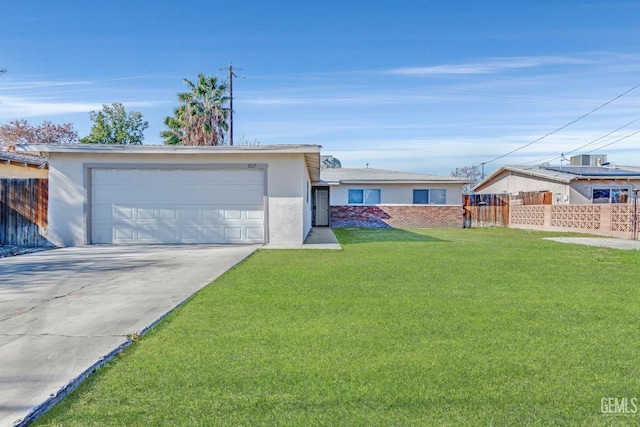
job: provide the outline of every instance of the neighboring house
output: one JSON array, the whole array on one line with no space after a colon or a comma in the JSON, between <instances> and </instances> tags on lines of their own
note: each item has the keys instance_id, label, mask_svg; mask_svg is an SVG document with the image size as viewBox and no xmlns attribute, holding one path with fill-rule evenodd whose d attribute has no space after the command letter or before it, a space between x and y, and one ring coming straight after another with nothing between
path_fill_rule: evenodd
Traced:
<instances>
[{"instance_id":1,"label":"neighboring house","mask_svg":"<svg viewBox=\"0 0 640 427\"><path fill-rule=\"evenodd\" d=\"M561 166L502 166L473 188L473 193L486 194L508 194L514 197L521 193L548 192L552 194L552 204L626 203L631 201L633 194L633 190L640 188L640 170L636 167L627 167L568 165Z\"/></svg>"},{"instance_id":2,"label":"neighboring house","mask_svg":"<svg viewBox=\"0 0 640 427\"><path fill-rule=\"evenodd\" d=\"M344 227L349 226L386 227L462 227L463 220L462 199L462 187L473 181L468 179L367 168L361 169L337 168L326 168L321 170L320 181L314 185L314 206L313 225L320 226Z\"/></svg>"},{"instance_id":3,"label":"neighboring house","mask_svg":"<svg viewBox=\"0 0 640 427\"><path fill-rule=\"evenodd\" d=\"M0 151L0 178L48 178L48 167L46 159L41 158L36 156L18 153Z\"/></svg>"}]
</instances>

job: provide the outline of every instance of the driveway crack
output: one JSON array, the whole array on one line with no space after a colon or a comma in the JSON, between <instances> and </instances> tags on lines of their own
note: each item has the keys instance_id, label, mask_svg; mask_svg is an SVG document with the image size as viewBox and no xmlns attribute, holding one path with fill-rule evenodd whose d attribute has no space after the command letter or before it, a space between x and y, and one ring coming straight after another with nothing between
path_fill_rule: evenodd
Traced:
<instances>
[{"instance_id":1,"label":"driveway crack","mask_svg":"<svg viewBox=\"0 0 640 427\"><path fill-rule=\"evenodd\" d=\"M54 296L41 300L42 302L29 308L15 313L9 316L2 318L0 318L0 322L10 320L30 312L36 309L41 307L50 302L55 300L67 297L79 291L87 288L96 285L95 283L90 283L74 289L64 294ZM103 282L99 284L102 285L108 282Z\"/></svg>"}]
</instances>

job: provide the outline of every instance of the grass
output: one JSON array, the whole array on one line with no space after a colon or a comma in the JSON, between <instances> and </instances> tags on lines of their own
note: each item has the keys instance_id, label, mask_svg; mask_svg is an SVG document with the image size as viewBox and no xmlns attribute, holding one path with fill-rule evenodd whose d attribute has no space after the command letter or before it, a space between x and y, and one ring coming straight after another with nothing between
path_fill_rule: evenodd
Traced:
<instances>
[{"instance_id":1,"label":"grass","mask_svg":"<svg viewBox=\"0 0 640 427\"><path fill-rule=\"evenodd\" d=\"M337 426L438 425L442 426L513 425L627 425L640 422L640 415L608 415L601 413L601 398L636 398L640 393L640 329L637 322L640 311L640 251L625 251L558 243L540 239L551 234L505 229L441 230L382 230L336 229L344 251L260 251L210 285L102 369L38 421L36 425L96 425Z\"/></svg>"}]
</instances>

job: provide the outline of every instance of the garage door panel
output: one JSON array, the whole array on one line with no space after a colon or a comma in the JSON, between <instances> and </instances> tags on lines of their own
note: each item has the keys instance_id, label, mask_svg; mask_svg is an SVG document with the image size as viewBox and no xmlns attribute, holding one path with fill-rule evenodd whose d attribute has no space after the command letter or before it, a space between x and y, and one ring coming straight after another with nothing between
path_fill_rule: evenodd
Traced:
<instances>
[{"instance_id":1,"label":"garage door panel","mask_svg":"<svg viewBox=\"0 0 640 427\"><path fill-rule=\"evenodd\" d=\"M192 226L184 226L180 228L180 240L186 243L197 243L199 240L199 232L198 227Z\"/></svg>"},{"instance_id":2,"label":"garage door panel","mask_svg":"<svg viewBox=\"0 0 640 427\"><path fill-rule=\"evenodd\" d=\"M140 220L153 220L155 217L155 209L151 208L148 208L140 207L138 208L137 209L137 219Z\"/></svg>"},{"instance_id":3,"label":"garage door panel","mask_svg":"<svg viewBox=\"0 0 640 427\"><path fill-rule=\"evenodd\" d=\"M260 240L264 239L264 235L263 230L260 226L255 228L247 228L246 231L248 240L249 239L256 240Z\"/></svg>"},{"instance_id":4,"label":"garage door panel","mask_svg":"<svg viewBox=\"0 0 640 427\"><path fill-rule=\"evenodd\" d=\"M249 220L257 220L262 221L264 218L264 213L262 210L252 209L247 209L246 212L246 219Z\"/></svg>"},{"instance_id":5,"label":"garage door panel","mask_svg":"<svg viewBox=\"0 0 640 427\"><path fill-rule=\"evenodd\" d=\"M224 219L227 220L241 220L242 218L242 214L240 210L226 209L224 212Z\"/></svg>"},{"instance_id":6,"label":"garage door panel","mask_svg":"<svg viewBox=\"0 0 640 427\"><path fill-rule=\"evenodd\" d=\"M113 232L115 239L121 240L125 240L130 241L134 240L134 232L133 228L125 226L119 225L118 225L113 228ZM107 231L112 231L110 230L104 230Z\"/></svg>"},{"instance_id":7,"label":"garage door panel","mask_svg":"<svg viewBox=\"0 0 640 427\"><path fill-rule=\"evenodd\" d=\"M112 217L116 220L132 220L136 218L136 208L132 207L114 206L112 210L113 214Z\"/></svg>"},{"instance_id":8,"label":"garage door panel","mask_svg":"<svg viewBox=\"0 0 640 427\"><path fill-rule=\"evenodd\" d=\"M225 239L231 241L237 241L242 240L242 228L226 227L224 230Z\"/></svg>"},{"instance_id":9,"label":"garage door panel","mask_svg":"<svg viewBox=\"0 0 640 427\"><path fill-rule=\"evenodd\" d=\"M264 243L264 195L263 174L261 170L231 170L129 169L94 169L92 173L91 204L92 243Z\"/></svg>"},{"instance_id":10,"label":"garage door panel","mask_svg":"<svg viewBox=\"0 0 640 427\"><path fill-rule=\"evenodd\" d=\"M222 241L224 240L220 227L204 227L200 232L203 240L207 240L215 242L218 241Z\"/></svg>"},{"instance_id":11,"label":"garage door panel","mask_svg":"<svg viewBox=\"0 0 640 427\"><path fill-rule=\"evenodd\" d=\"M182 220L189 221L197 221L201 217L200 212L201 214L201 210L193 207L184 207L181 212L182 216L181 217Z\"/></svg>"},{"instance_id":12,"label":"garage door panel","mask_svg":"<svg viewBox=\"0 0 640 427\"><path fill-rule=\"evenodd\" d=\"M179 208L175 208L163 207L165 208L156 209L154 213L156 219L165 220L177 220L181 209Z\"/></svg>"},{"instance_id":13,"label":"garage door panel","mask_svg":"<svg viewBox=\"0 0 640 427\"><path fill-rule=\"evenodd\" d=\"M222 218L220 213L220 209L206 208L202 208L204 209L199 209L199 216L201 216L203 220L208 221L218 221Z\"/></svg>"}]
</instances>

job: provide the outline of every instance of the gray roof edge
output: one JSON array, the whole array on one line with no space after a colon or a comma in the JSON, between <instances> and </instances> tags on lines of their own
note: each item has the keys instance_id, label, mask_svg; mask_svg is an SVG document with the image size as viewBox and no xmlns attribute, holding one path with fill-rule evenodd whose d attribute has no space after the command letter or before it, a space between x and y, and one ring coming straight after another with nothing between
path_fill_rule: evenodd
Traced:
<instances>
[{"instance_id":1,"label":"gray roof edge","mask_svg":"<svg viewBox=\"0 0 640 427\"><path fill-rule=\"evenodd\" d=\"M592 179L628 179L632 177L625 175L620 176L616 175L606 176L576 175L556 170L549 169L539 166L509 165L501 166L479 183L471 189L474 191L481 188L506 171L513 172L553 181L564 184L569 184L574 181ZM638 175L640 178L640 168L631 166L629 168L639 170Z\"/></svg>"},{"instance_id":2,"label":"gray roof edge","mask_svg":"<svg viewBox=\"0 0 640 427\"><path fill-rule=\"evenodd\" d=\"M46 167L48 163L46 158L39 157L35 155L31 154L27 154L8 152L4 152L0 151L0 161L15 163L19 163L26 164L40 168Z\"/></svg>"},{"instance_id":3,"label":"gray roof edge","mask_svg":"<svg viewBox=\"0 0 640 427\"><path fill-rule=\"evenodd\" d=\"M20 144L15 146L17 151L26 152L57 153L146 153L237 153L241 152L262 153L298 153L302 154L311 153L320 153L321 145L306 144L288 145L289 144L267 145L240 145L230 146L226 145L218 146L185 146L159 145L130 145L108 144Z\"/></svg>"},{"instance_id":4,"label":"gray roof edge","mask_svg":"<svg viewBox=\"0 0 640 427\"><path fill-rule=\"evenodd\" d=\"M373 179L369 180L365 179L346 179L342 180L332 181L328 180L325 182L335 182L343 184L380 184L384 183L413 184L423 184L427 183L440 184L462 184L473 183L475 180L459 179L428 179L420 180L398 179Z\"/></svg>"},{"instance_id":5,"label":"gray roof edge","mask_svg":"<svg viewBox=\"0 0 640 427\"><path fill-rule=\"evenodd\" d=\"M504 172L515 172L520 173L531 176L549 179L553 179L553 177L546 175L536 173L528 169L522 169L524 168L528 168L528 166L517 166L503 165L498 168L477 184L471 189L471 192L474 192L486 185L487 185L494 179ZM556 178L556 180L562 183L567 184L571 182L571 179Z\"/></svg>"},{"instance_id":6,"label":"gray roof edge","mask_svg":"<svg viewBox=\"0 0 640 427\"><path fill-rule=\"evenodd\" d=\"M436 183L445 184L466 184L475 182L472 179L426 174L411 172L396 171L383 169L367 168L337 168L335 169L323 169L321 173L321 181L328 183L333 183L333 185L344 184L376 184L380 183L415 184Z\"/></svg>"}]
</instances>

